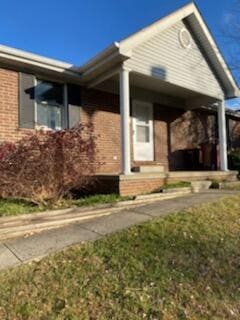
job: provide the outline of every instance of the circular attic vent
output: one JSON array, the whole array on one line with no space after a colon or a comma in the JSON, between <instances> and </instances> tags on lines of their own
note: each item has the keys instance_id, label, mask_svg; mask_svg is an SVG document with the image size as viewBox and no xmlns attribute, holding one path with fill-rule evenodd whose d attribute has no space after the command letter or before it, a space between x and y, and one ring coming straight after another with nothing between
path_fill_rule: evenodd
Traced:
<instances>
[{"instance_id":1,"label":"circular attic vent","mask_svg":"<svg viewBox=\"0 0 240 320\"><path fill-rule=\"evenodd\" d=\"M179 39L180 43L183 48L190 48L191 46L191 36L188 30L184 28L180 30L179 35Z\"/></svg>"}]
</instances>

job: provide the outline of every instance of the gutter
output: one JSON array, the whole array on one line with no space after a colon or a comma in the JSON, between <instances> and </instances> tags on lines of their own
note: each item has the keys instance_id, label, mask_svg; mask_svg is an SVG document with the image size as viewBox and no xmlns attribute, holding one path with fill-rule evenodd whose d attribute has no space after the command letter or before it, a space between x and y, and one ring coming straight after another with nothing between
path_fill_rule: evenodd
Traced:
<instances>
[{"instance_id":1,"label":"gutter","mask_svg":"<svg viewBox=\"0 0 240 320\"><path fill-rule=\"evenodd\" d=\"M53 59L43 57L39 55L27 52L17 49L2 45L0 45L0 61L6 62L7 61L8 63L20 65L20 64L38 67L54 71L61 73L66 73L70 75L79 76L80 76L78 70L74 65Z\"/></svg>"},{"instance_id":2,"label":"gutter","mask_svg":"<svg viewBox=\"0 0 240 320\"><path fill-rule=\"evenodd\" d=\"M111 54L118 51L119 47L119 43L117 42L113 42L112 44L102 51L100 52L95 56L80 67L78 69L79 72L82 73L83 73L91 67L97 63Z\"/></svg>"},{"instance_id":3,"label":"gutter","mask_svg":"<svg viewBox=\"0 0 240 320\"><path fill-rule=\"evenodd\" d=\"M118 42L114 42L108 47L104 50L102 51L82 66L78 68L78 72L80 73L83 78L87 76L88 76L96 71L101 68L103 68L109 63L116 63L122 61L122 62L132 57L132 51L130 50L123 50L119 43Z\"/></svg>"},{"instance_id":4,"label":"gutter","mask_svg":"<svg viewBox=\"0 0 240 320\"><path fill-rule=\"evenodd\" d=\"M67 63L53 59L48 58L21 50L2 45L0 45L0 62L11 66L17 68L25 67L32 68L39 68L47 70L56 72L60 74L65 75L72 77L81 82L85 79L91 79L95 73L95 72L100 73L105 69L108 70L109 64L111 65L125 61L131 57L131 51L126 52L120 48L120 44L117 42L115 42L98 54L82 66L80 67L75 66L72 64Z\"/></svg>"}]
</instances>

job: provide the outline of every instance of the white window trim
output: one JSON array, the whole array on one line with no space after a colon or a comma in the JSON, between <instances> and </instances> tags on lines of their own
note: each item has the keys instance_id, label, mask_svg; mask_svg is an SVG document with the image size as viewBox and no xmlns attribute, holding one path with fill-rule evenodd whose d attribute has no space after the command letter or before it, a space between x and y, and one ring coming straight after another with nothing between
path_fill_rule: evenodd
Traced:
<instances>
[{"instance_id":1,"label":"white window trim","mask_svg":"<svg viewBox=\"0 0 240 320\"><path fill-rule=\"evenodd\" d=\"M69 118L68 101L68 88L67 83L64 83L63 86L63 114L62 123L63 129L65 128L69 128Z\"/></svg>"}]
</instances>

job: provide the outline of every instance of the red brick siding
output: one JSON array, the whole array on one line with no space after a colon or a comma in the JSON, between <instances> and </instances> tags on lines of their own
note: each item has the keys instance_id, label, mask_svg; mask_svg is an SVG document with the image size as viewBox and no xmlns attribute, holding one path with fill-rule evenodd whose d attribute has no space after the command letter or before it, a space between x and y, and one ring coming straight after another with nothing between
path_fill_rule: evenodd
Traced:
<instances>
[{"instance_id":1,"label":"red brick siding","mask_svg":"<svg viewBox=\"0 0 240 320\"><path fill-rule=\"evenodd\" d=\"M183 111L179 110L179 111L175 113L175 119L172 119L170 126L170 133L171 147L169 150L169 158L170 170L174 170L180 168L184 165L182 157L180 151L186 149L194 149L200 146L201 144L211 142L215 142L216 139L215 116L205 111Z\"/></svg>"},{"instance_id":2,"label":"red brick siding","mask_svg":"<svg viewBox=\"0 0 240 320\"><path fill-rule=\"evenodd\" d=\"M119 194L122 196L132 196L140 194L148 193L153 191L160 187L164 184L164 179L139 179L135 180L127 180L119 181Z\"/></svg>"},{"instance_id":3,"label":"red brick siding","mask_svg":"<svg viewBox=\"0 0 240 320\"><path fill-rule=\"evenodd\" d=\"M155 160L163 165L164 165L165 170L169 170L169 151L171 150L170 127L171 123L175 117L177 112L178 115L178 110L176 109L158 105L156 105L158 104L154 105L154 138L155 156Z\"/></svg>"},{"instance_id":4,"label":"red brick siding","mask_svg":"<svg viewBox=\"0 0 240 320\"><path fill-rule=\"evenodd\" d=\"M5 69L0 68L0 141L15 141L25 135L27 131L25 130L19 129L19 116L18 93L18 72L12 71Z\"/></svg>"},{"instance_id":5,"label":"red brick siding","mask_svg":"<svg viewBox=\"0 0 240 320\"><path fill-rule=\"evenodd\" d=\"M240 148L240 121L236 119L232 118L229 118L228 121L228 144L230 149Z\"/></svg>"},{"instance_id":6,"label":"red brick siding","mask_svg":"<svg viewBox=\"0 0 240 320\"><path fill-rule=\"evenodd\" d=\"M215 137L214 122L215 116L204 111L188 111L186 112L179 112L177 117L171 122L171 139L172 151L179 150L177 149L193 148L204 142L213 141Z\"/></svg>"},{"instance_id":7,"label":"red brick siding","mask_svg":"<svg viewBox=\"0 0 240 320\"><path fill-rule=\"evenodd\" d=\"M100 168L100 172L105 173L119 173L121 169L121 146L120 123L119 97L116 95L94 90L82 90L82 107L81 118L83 122L91 122L94 127L94 131L97 138L97 160L103 163Z\"/></svg>"}]
</instances>

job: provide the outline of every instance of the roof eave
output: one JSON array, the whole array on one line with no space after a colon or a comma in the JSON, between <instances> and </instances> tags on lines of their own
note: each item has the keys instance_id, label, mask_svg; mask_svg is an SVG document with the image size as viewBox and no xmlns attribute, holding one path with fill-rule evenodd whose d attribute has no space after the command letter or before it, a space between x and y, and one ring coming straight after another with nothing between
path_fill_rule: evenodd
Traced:
<instances>
[{"instance_id":1,"label":"roof eave","mask_svg":"<svg viewBox=\"0 0 240 320\"><path fill-rule=\"evenodd\" d=\"M91 67L96 64L100 61L108 56L113 53L117 51L118 51L119 47L119 43L118 42L114 42L109 46L89 60L84 64L80 67L78 69L79 72L82 73L83 73Z\"/></svg>"},{"instance_id":2,"label":"roof eave","mask_svg":"<svg viewBox=\"0 0 240 320\"><path fill-rule=\"evenodd\" d=\"M83 80L83 82L87 83L101 74L102 74L113 68L115 68L127 60L132 57L132 51L127 51L122 49L118 42L114 42L114 43L96 56L84 65L78 69L79 73L80 73Z\"/></svg>"},{"instance_id":3,"label":"roof eave","mask_svg":"<svg viewBox=\"0 0 240 320\"><path fill-rule=\"evenodd\" d=\"M218 63L223 75L224 76L220 77L225 88L225 98L228 99L235 98L240 96L239 88L235 79L227 63L224 58L224 57L211 32L200 11L197 6L198 5L193 4L193 10L192 15L193 13L196 20L200 25L203 31L203 32L207 39L209 44L213 50L215 54L215 58Z\"/></svg>"},{"instance_id":4,"label":"roof eave","mask_svg":"<svg viewBox=\"0 0 240 320\"><path fill-rule=\"evenodd\" d=\"M27 52L17 49L9 47L2 45L0 45L0 57L1 59L5 59L26 63L41 66L47 68L54 68L62 71L65 70L69 70L77 72L77 68L74 65L57 60L49 58L44 57L39 55Z\"/></svg>"},{"instance_id":5,"label":"roof eave","mask_svg":"<svg viewBox=\"0 0 240 320\"><path fill-rule=\"evenodd\" d=\"M239 88L235 88L237 89L234 89L226 94L225 97L226 100L237 98L239 98L240 96L240 90Z\"/></svg>"}]
</instances>

